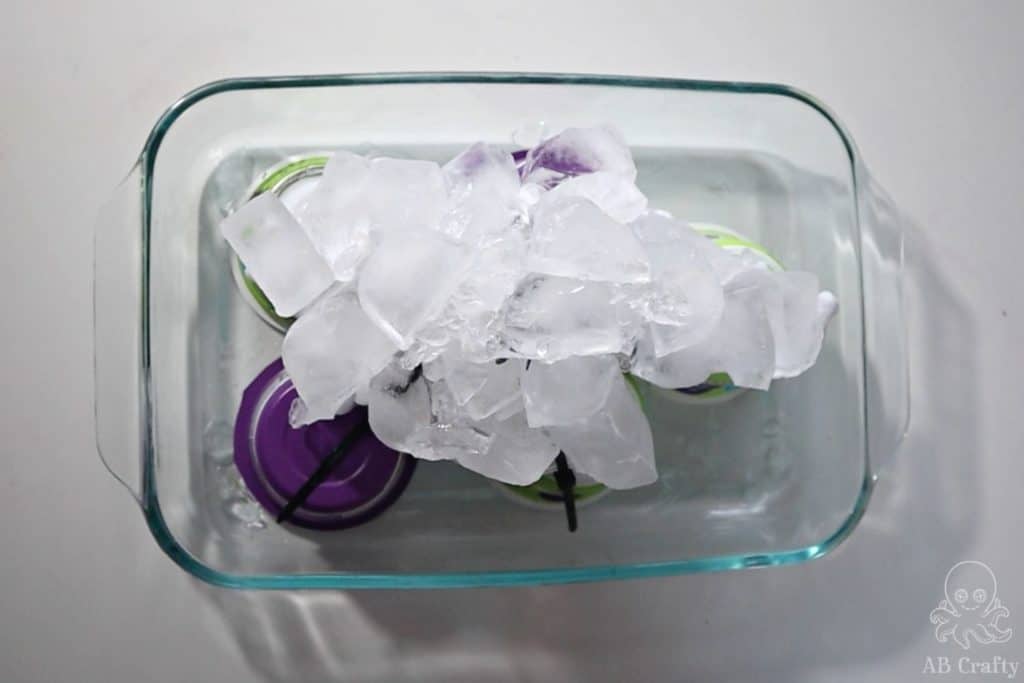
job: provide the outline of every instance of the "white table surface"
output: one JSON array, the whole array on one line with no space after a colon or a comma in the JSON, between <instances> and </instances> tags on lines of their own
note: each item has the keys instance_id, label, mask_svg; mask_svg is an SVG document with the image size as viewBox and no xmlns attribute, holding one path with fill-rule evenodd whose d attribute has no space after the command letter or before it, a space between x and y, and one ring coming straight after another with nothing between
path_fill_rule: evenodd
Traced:
<instances>
[{"instance_id":1,"label":"white table surface","mask_svg":"<svg viewBox=\"0 0 1024 683\"><path fill-rule=\"evenodd\" d=\"M1024 361L1024 324L1020 261L1024 248L1024 1L739 3L615 2L389 3L277 3L182 0L161 3L37 1L8 3L0 23L0 290L4 295L0 492L0 679L3 683L241 681L674 681L678 680L903 681L920 677L927 657L963 655L955 645L937 643L928 620L951 564L967 557L987 562L1000 580L998 593L1019 633L1007 645L972 648L973 658L1024 660L1024 490ZM224 76L433 69L573 71L787 82L816 94L841 115L882 184L918 225L908 244L913 408L912 431L858 531L833 555L800 567L578 586L426 592L247 593L208 588L187 576L158 551L131 499L103 470L93 450L90 280L92 222L96 209L127 170L158 114L179 95L201 83Z\"/></svg>"}]
</instances>

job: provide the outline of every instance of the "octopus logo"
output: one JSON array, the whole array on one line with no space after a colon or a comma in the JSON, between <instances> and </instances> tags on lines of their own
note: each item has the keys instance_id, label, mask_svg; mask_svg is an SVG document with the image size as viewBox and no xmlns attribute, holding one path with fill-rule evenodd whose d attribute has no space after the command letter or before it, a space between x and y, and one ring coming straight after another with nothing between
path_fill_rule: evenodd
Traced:
<instances>
[{"instance_id":1,"label":"octopus logo","mask_svg":"<svg viewBox=\"0 0 1024 683\"><path fill-rule=\"evenodd\" d=\"M982 645L1008 642L1012 635L1012 628L1000 628L999 619L1009 618L1009 611L996 596L997 582L992 570L982 562L971 560L958 562L948 572L945 581L945 598L930 614L930 622L936 626L935 635L938 641L944 643L951 639L966 651L970 648L972 639Z\"/></svg>"}]
</instances>

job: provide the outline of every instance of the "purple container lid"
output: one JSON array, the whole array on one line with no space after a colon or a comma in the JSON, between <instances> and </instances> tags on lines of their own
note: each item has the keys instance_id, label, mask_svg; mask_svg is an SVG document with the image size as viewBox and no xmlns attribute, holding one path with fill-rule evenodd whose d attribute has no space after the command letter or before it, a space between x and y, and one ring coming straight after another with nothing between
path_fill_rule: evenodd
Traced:
<instances>
[{"instance_id":1,"label":"purple container lid","mask_svg":"<svg viewBox=\"0 0 1024 683\"><path fill-rule=\"evenodd\" d=\"M297 393L284 370L283 363L279 358L266 368L245 388L235 423L234 438L234 460L244 482L256 500L275 517L313 473L322 459L331 453L354 428L367 419L366 407L356 406L346 414L296 429L290 427L288 415ZM389 448L368 431L352 445L340 464L294 513L288 523L314 529L341 529L364 523L377 516L394 503L408 484L415 466L415 459Z\"/></svg>"}]
</instances>

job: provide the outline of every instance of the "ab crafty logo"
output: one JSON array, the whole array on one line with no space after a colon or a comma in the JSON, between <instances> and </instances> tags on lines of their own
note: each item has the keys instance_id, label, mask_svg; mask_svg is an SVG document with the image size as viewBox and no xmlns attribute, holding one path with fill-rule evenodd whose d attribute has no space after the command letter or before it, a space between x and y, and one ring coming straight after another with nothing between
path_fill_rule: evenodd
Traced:
<instances>
[{"instance_id":1,"label":"ab crafty logo","mask_svg":"<svg viewBox=\"0 0 1024 683\"><path fill-rule=\"evenodd\" d=\"M997 595L997 581L990 567L983 562L969 560L958 562L947 573L944 586L944 597L930 614L930 621L935 627L934 635L938 642L955 644L963 653L975 652L987 646L1010 642L1014 630L1007 625L1010 615L1009 609L1001 603ZM943 656L927 657L922 673L930 674L993 675L1013 680L1020 669L1020 663L995 654L986 657L963 654L958 657Z\"/></svg>"}]
</instances>

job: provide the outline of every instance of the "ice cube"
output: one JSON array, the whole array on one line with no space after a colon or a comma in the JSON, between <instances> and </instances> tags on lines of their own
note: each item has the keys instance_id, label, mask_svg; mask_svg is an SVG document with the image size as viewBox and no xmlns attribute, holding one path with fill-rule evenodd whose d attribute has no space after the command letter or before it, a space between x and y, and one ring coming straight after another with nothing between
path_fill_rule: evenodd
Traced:
<instances>
[{"instance_id":1,"label":"ice cube","mask_svg":"<svg viewBox=\"0 0 1024 683\"><path fill-rule=\"evenodd\" d=\"M618 361L613 355L597 356L576 356L552 363L534 361L524 368L521 378L521 382L527 422L532 427L569 424L590 417L604 405L614 382L621 373Z\"/></svg>"},{"instance_id":2,"label":"ice cube","mask_svg":"<svg viewBox=\"0 0 1024 683\"><path fill-rule=\"evenodd\" d=\"M547 128L546 124L542 121L532 121L521 125L513 131L511 136L513 143L523 148L531 148L537 145L545 139Z\"/></svg>"},{"instance_id":3,"label":"ice cube","mask_svg":"<svg viewBox=\"0 0 1024 683\"><path fill-rule=\"evenodd\" d=\"M774 373L775 354L771 328L765 305L763 293L759 287L744 283L726 287L724 308L720 322L709 336L690 347L660 357L656 354L649 334L641 336L635 351L632 373L662 387L681 388L699 384L715 372L727 372L737 386L767 389Z\"/></svg>"},{"instance_id":4,"label":"ice cube","mask_svg":"<svg viewBox=\"0 0 1024 683\"><path fill-rule=\"evenodd\" d=\"M454 395L444 380L435 381L427 384L430 397L430 406L432 422L443 427L447 427L466 421L466 415L459 405Z\"/></svg>"},{"instance_id":5,"label":"ice cube","mask_svg":"<svg viewBox=\"0 0 1024 683\"><path fill-rule=\"evenodd\" d=\"M650 266L644 248L630 229L607 216L591 201L576 196L549 202L541 201L534 213L533 232L526 264L528 271L581 279L625 283L647 282L650 278Z\"/></svg>"},{"instance_id":6,"label":"ice cube","mask_svg":"<svg viewBox=\"0 0 1024 683\"><path fill-rule=\"evenodd\" d=\"M504 418L472 419L462 411L445 381L424 383L429 389L429 423L423 424L422 399L416 397L418 411L412 420L418 424L413 434L402 441L414 456L430 460L454 460L466 468L497 480L515 484L527 484L537 480L556 455L557 450L549 437L540 431L529 429L521 408Z\"/></svg>"},{"instance_id":7,"label":"ice cube","mask_svg":"<svg viewBox=\"0 0 1024 683\"><path fill-rule=\"evenodd\" d=\"M455 460L461 464L474 461L486 455L494 438L493 435L472 424L452 424L444 425L432 424L416 431L411 437L408 452L420 459L435 461L440 460Z\"/></svg>"},{"instance_id":8,"label":"ice cube","mask_svg":"<svg viewBox=\"0 0 1024 683\"><path fill-rule=\"evenodd\" d=\"M507 345L519 356L554 361L573 356L625 353L631 350L638 330L638 320L614 285L602 282L589 282L554 276L530 276L523 281L509 300L506 310L504 335Z\"/></svg>"},{"instance_id":9,"label":"ice cube","mask_svg":"<svg viewBox=\"0 0 1024 683\"><path fill-rule=\"evenodd\" d=\"M447 345L451 339L451 326L455 323L448 312L447 306L439 315L430 320L416 331L416 341L430 348L442 349Z\"/></svg>"},{"instance_id":10,"label":"ice cube","mask_svg":"<svg viewBox=\"0 0 1024 683\"><path fill-rule=\"evenodd\" d=\"M522 410L522 403L520 379L520 371L524 362L517 359L499 359L481 366L486 370L486 378L479 388L465 403L466 414L472 419L479 420L498 414L504 415L511 406L519 406L518 410Z\"/></svg>"},{"instance_id":11,"label":"ice cube","mask_svg":"<svg viewBox=\"0 0 1024 683\"><path fill-rule=\"evenodd\" d=\"M519 230L509 230L502 235L486 240L474 251L472 265L452 298L455 316L464 321L471 320L479 315L496 313L523 276L523 272L527 246L525 238Z\"/></svg>"},{"instance_id":12,"label":"ice cube","mask_svg":"<svg viewBox=\"0 0 1024 683\"><path fill-rule=\"evenodd\" d=\"M494 367L492 363L475 363L467 361L453 352L449 352L445 354L444 364L445 368L444 379L459 406L463 406L481 390L487 381L490 369Z\"/></svg>"},{"instance_id":13,"label":"ice cube","mask_svg":"<svg viewBox=\"0 0 1024 683\"><path fill-rule=\"evenodd\" d=\"M366 186L366 200L370 206L372 228L377 231L417 231L437 228L442 218L449 208L447 182L439 165L430 161L383 158L372 159Z\"/></svg>"},{"instance_id":14,"label":"ice cube","mask_svg":"<svg viewBox=\"0 0 1024 683\"><path fill-rule=\"evenodd\" d=\"M430 398L430 411L431 415L429 424L419 426L409 438L409 452L420 458L430 460L455 460L461 462L478 458L486 454L494 438L493 434L478 423L469 419L460 408L444 381L430 383L426 384Z\"/></svg>"},{"instance_id":15,"label":"ice cube","mask_svg":"<svg viewBox=\"0 0 1024 683\"><path fill-rule=\"evenodd\" d=\"M282 345L282 355L285 367L306 407L303 423L332 417L355 392L388 364L397 348L377 327L363 311L353 294L336 287L315 303L289 328Z\"/></svg>"},{"instance_id":16,"label":"ice cube","mask_svg":"<svg viewBox=\"0 0 1024 683\"><path fill-rule=\"evenodd\" d=\"M767 390L774 374L775 352L770 321L766 309L764 292L757 286L737 286L726 288L726 305L720 325L713 335L718 343L717 356L721 370L727 372L736 386Z\"/></svg>"},{"instance_id":17,"label":"ice cube","mask_svg":"<svg viewBox=\"0 0 1024 683\"><path fill-rule=\"evenodd\" d=\"M288 420L292 428L298 428L316 421L318 418L311 416L309 409L301 397L297 397L293 401L289 409ZM355 404L365 405L365 402L360 403L359 398L360 398L358 388L354 395L345 400L334 412L338 415L343 415L353 408Z\"/></svg>"},{"instance_id":18,"label":"ice cube","mask_svg":"<svg viewBox=\"0 0 1024 683\"><path fill-rule=\"evenodd\" d=\"M524 412L525 408L521 392L517 392L512 400L508 401L508 403L493 413L493 417L498 420L505 420L513 416Z\"/></svg>"},{"instance_id":19,"label":"ice cube","mask_svg":"<svg viewBox=\"0 0 1024 683\"><path fill-rule=\"evenodd\" d=\"M475 244L483 235L496 233L505 229L518 213L520 184L518 172L511 155L483 143L476 143L445 165L443 171L448 181L451 205L441 222L441 231L454 238Z\"/></svg>"},{"instance_id":20,"label":"ice cube","mask_svg":"<svg viewBox=\"0 0 1024 683\"><path fill-rule=\"evenodd\" d=\"M603 408L589 417L571 424L548 427L547 430L557 446L563 451L572 467L613 489L627 489L653 483L657 478L651 429L635 392L622 375L616 375Z\"/></svg>"},{"instance_id":21,"label":"ice cube","mask_svg":"<svg viewBox=\"0 0 1024 683\"><path fill-rule=\"evenodd\" d=\"M735 278L751 271L762 272L771 272L781 270L781 266L773 259L761 252L746 246L731 246L724 249L706 235L705 240L701 248L720 284L727 285L732 282Z\"/></svg>"},{"instance_id":22,"label":"ice cube","mask_svg":"<svg viewBox=\"0 0 1024 683\"><path fill-rule=\"evenodd\" d=\"M470 361L483 362L510 355L509 349L502 343L501 330L502 326L501 311L504 302L514 291L522 276L526 245L524 237L517 231L510 231L501 237L486 240L474 253L472 264L466 276L450 299L448 307L453 320L451 328L453 345L461 346L461 352Z\"/></svg>"},{"instance_id":23,"label":"ice cube","mask_svg":"<svg viewBox=\"0 0 1024 683\"><path fill-rule=\"evenodd\" d=\"M266 523L263 519L263 513L260 505L247 496L243 495L228 501L228 510L229 514L242 523L246 528L255 529L266 528Z\"/></svg>"},{"instance_id":24,"label":"ice cube","mask_svg":"<svg viewBox=\"0 0 1024 683\"><path fill-rule=\"evenodd\" d=\"M400 366L409 371L420 365L434 361L449 347L455 345L456 341L453 337L458 330L457 321L453 318L450 310L451 306L450 301L440 313L424 323L414 334L415 339L410 346L399 354L398 359Z\"/></svg>"},{"instance_id":25,"label":"ice cube","mask_svg":"<svg viewBox=\"0 0 1024 683\"><path fill-rule=\"evenodd\" d=\"M301 226L274 193L263 193L223 220L220 226L222 233L244 264L247 271L257 283L273 305L277 314L283 317L291 317L308 305L334 282L333 274Z\"/></svg>"},{"instance_id":26,"label":"ice cube","mask_svg":"<svg viewBox=\"0 0 1024 683\"><path fill-rule=\"evenodd\" d=\"M692 345L707 337L719 322L724 306L724 295L709 258L715 256L708 251L717 248L682 222L661 214L649 213L636 220L631 226L646 251L651 264L652 278L644 304L645 318L650 321L650 338L656 356L663 356Z\"/></svg>"},{"instance_id":27,"label":"ice cube","mask_svg":"<svg viewBox=\"0 0 1024 683\"><path fill-rule=\"evenodd\" d=\"M622 174L605 171L598 171L566 179L538 199L538 211L543 210L544 206L563 200L573 198L587 199L594 204L603 212L619 223L629 223L643 214L647 207L647 199L639 190L631 179Z\"/></svg>"},{"instance_id":28,"label":"ice cube","mask_svg":"<svg viewBox=\"0 0 1024 683\"><path fill-rule=\"evenodd\" d=\"M373 209L367 197L370 178L370 162L363 157L344 151L338 151L329 159L319 180L306 201L300 205L296 213L298 219L308 232L317 248L330 265L336 279L347 282L354 279L357 267L368 251Z\"/></svg>"},{"instance_id":29,"label":"ice cube","mask_svg":"<svg viewBox=\"0 0 1024 683\"><path fill-rule=\"evenodd\" d=\"M424 362L421 369L424 377L432 382L444 379L445 370L443 353L434 358Z\"/></svg>"},{"instance_id":30,"label":"ice cube","mask_svg":"<svg viewBox=\"0 0 1024 683\"><path fill-rule=\"evenodd\" d=\"M405 350L414 342L414 334L425 324L440 313L462 278L469 259L469 251L464 247L453 243L437 232L430 231L414 232L397 231L386 233L364 264L358 282L359 301L368 315L394 343Z\"/></svg>"},{"instance_id":31,"label":"ice cube","mask_svg":"<svg viewBox=\"0 0 1024 683\"><path fill-rule=\"evenodd\" d=\"M383 157L371 160L340 150L328 162L319 182L308 199L298 210L298 217L339 281L349 281L355 278L359 265L371 248L372 232L417 231L437 228L448 207L448 197L445 177L437 163L425 161L392 159Z\"/></svg>"},{"instance_id":32,"label":"ice cube","mask_svg":"<svg viewBox=\"0 0 1024 683\"><path fill-rule=\"evenodd\" d=\"M569 128L533 147L528 153L522 171L524 182L534 182L550 187L567 177L600 171L607 171L620 174L635 181L636 169L631 154L620 133L609 125L591 128Z\"/></svg>"},{"instance_id":33,"label":"ice cube","mask_svg":"<svg viewBox=\"0 0 1024 683\"><path fill-rule=\"evenodd\" d=\"M819 325L824 329L835 315L838 309L838 298L830 291L826 290L819 292L817 299L817 308Z\"/></svg>"},{"instance_id":34,"label":"ice cube","mask_svg":"<svg viewBox=\"0 0 1024 683\"><path fill-rule=\"evenodd\" d=\"M443 353L444 347L436 347L418 340L413 342L409 348L402 351L398 354L397 359L399 366L406 370L412 370L419 366L426 364L434 360Z\"/></svg>"},{"instance_id":35,"label":"ice cube","mask_svg":"<svg viewBox=\"0 0 1024 683\"><path fill-rule=\"evenodd\" d=\"M822 344L825 327L835 310L835 298L828 292L819 293L817 276L807 272L791 271L785 272L764 273L760 277L775 348L775 378L784 378L797 376L811 367L816 360Z\"/></svg>"},{"instance_id":36,"label":"ice cube","mask_svg":"<svg viewBox=\"0 0 1024 683\"><path fill-rule=\"evenodd\" d=\"M526 183L521 186L518 196L518 205L523 216L528 218L529 210L538 203L545 192L545 188L539 184L533 183Z\"/></svg>"},{"instance_id":37,"label":"ice cube","mask_svg":"<svg viewBox=\"0 0 1024 683\"><path fill-rule=\"evenodd\" d=\"M481 456L460 459L460 464L487 477L513 485L528 485L538 480L558 454L558 449L549 436L540 430L530 428L522 412L518 412L504 419L492 419L486 423L494 438L487 452Z\"/></svg>"},{"instance_id":38,"label":"ice cube","mask_svg":"<svg viewBox=\"0 0 1024 683\"><path fill-rule=\"evenodd\" d=\"M411 437L419 430L429 426L431 419L431 405L426 379L418 373L403 370L394 366L389 366L374 378L369 387L368 413L370 426L377 438L390 447L401 452L407 452L412 444Z\"/></svg>"}]
</instances>

